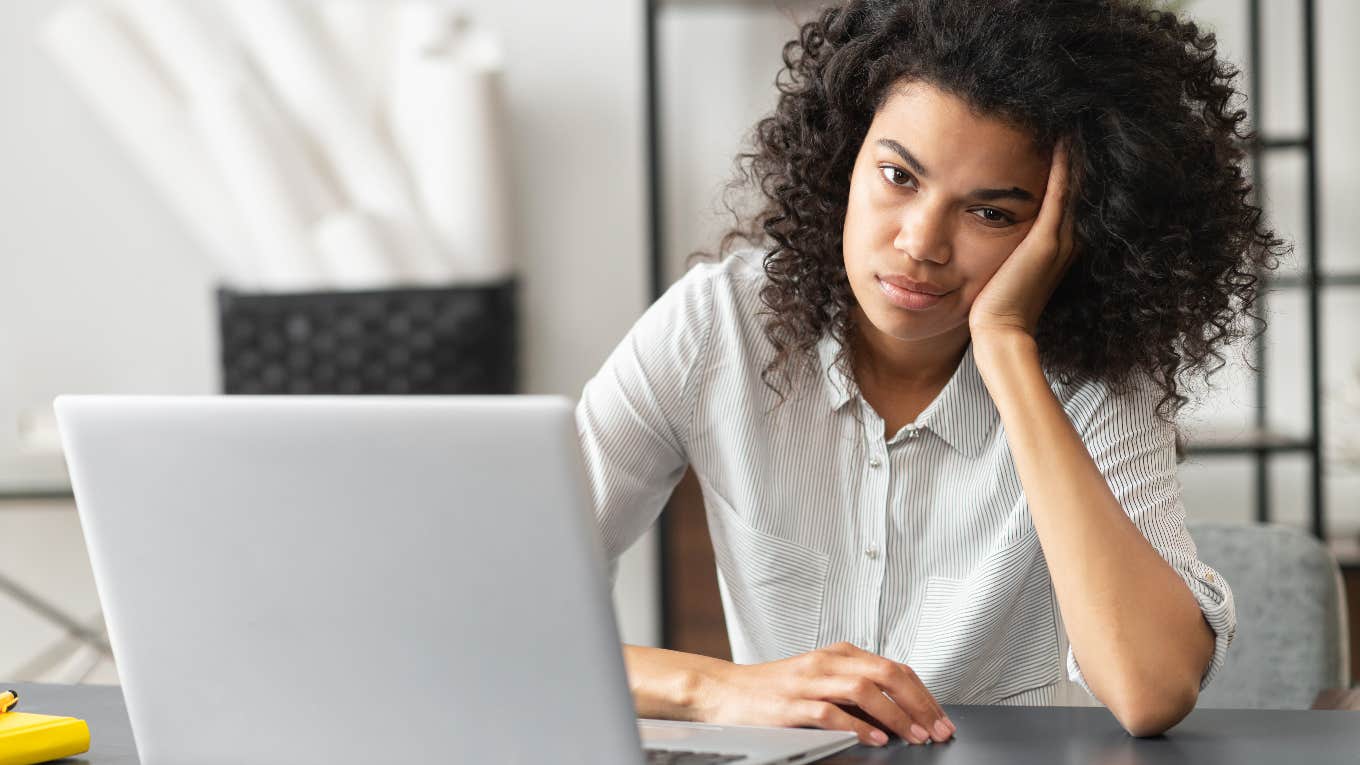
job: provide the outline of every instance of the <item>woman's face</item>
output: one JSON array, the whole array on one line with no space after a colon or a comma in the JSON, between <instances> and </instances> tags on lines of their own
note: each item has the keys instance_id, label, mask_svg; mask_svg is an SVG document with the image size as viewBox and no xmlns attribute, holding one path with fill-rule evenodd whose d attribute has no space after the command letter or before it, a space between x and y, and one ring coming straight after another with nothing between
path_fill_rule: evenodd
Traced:
<instances>
[{"instance_id":1,"label":"woman's face","mask_svg":"<svg viewBox=\"0 0 1360 765\"><path fill-rule=\"evenodd\" d=\"M966 333L969 309L982 288L1024 237L1038 214L1048 175L1049 156L1039 153L1030 136L998 120L974 113L965 102L932 86L917 81L897 87L873 119L853 169L843 236L844 259L850 285L864 316L878 331L903 341L920 341L953 332Z\"/></svg>"}]
</instances>

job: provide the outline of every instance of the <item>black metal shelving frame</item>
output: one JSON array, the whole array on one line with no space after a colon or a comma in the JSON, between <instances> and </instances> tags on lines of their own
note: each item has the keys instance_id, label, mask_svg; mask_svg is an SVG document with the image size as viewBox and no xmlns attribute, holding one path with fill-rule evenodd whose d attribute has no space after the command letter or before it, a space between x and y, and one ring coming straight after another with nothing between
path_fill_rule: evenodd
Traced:
<instances>
[{"instance_id":1,"label":"black metal shelving frame","mask_svg":"<svg viewBox=\"0 0 1360 765\"><path fill-rule=\"evenodd\" d=\"M1261 136L1249 146L1253 179L1259 195L1263 182L1262 162L1267 152L1300 151L1305 156L1306 249L1298 275L1262 276L1264 287L1259 308L1264 312L1270 290L1299 289L1305 292L1307 341L1309 432L1302 436L1270 431L1268 420L1268 375L1263 341L1254 342L1255 427L1247 433L1215 438L1207 434L1190 438L1188 454L1209 457L1253 457L1256 521L1272 521L1270 471L1272 457L1285 454L1304 454L1310 459L1310 487L1309 530L1316 538L1326 539L1321 378L1321 291L1323 287L1360 287L1360 273L1323 274L1320 269L1317 142L1316 21L1314 0L1298 0L1302 16L1302 40L1304 104L1304 132L1298 136ZM645 25L646 119L651 299L656 299L665 291L664 192L660 102L658 27L661 7L731 5L774 6L767 0L645 0ZM1247 71L1249 117L1254 130L1261 130L1263 110L1261 75L1265 41L1262 19L1263 0L1247 0L1249 30ZM672 634L666 607L670 590L663 523L659 580L663 641Z\"/></svg>"},{"instance_id":2,"label":"black metal shelving frame","mask_svg":"<svg viewBox=\"0 0 1360 765\"><path fill-rule=\"evenodd\" d=\"M1301 151L1305 161L1305 248L1299 274L1286 276L1261 275L1263 288L1258 309L1265 313L1271 290L1300 289L1304 291L1307 352L1308 430L1304 435L1289 435L1271 431L1268 420L1268 368L1263 336L1254 343L1254 428L1250 433L1225 439L1204 438L1190 441L1188 453L1207 456L1251 456L1253 460L1256 520L1261 523L1272 521L1270 471L1272 458L1281 454L1302 453L1309 458L1309 531L1319 539L1326 539L1321 374L1321 287L1360 285L1360 274L1341 274L1323 277L1320 268L1316 61L1316 24L1314 0L1298 0L1302 16L1301 51L1303 67L1304 125L1301 136L1267 136L1262 128L1265 102L1262 81L1266 47L1262 0L1247 0L1249 34L1247 67L1249 119L1259 137L1250 144L1251 169L1258 204L1267 205L1262 195L1265 179L1263 162L1268 152Z\"/></svg>"}]
</instances>

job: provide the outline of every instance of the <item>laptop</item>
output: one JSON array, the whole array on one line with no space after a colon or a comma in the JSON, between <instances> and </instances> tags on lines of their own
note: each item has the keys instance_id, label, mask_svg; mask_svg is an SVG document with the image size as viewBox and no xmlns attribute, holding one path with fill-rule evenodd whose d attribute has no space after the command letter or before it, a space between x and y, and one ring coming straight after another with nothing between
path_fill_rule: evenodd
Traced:
<instances>
[{"instance_id":1,"label":"laptop","mask_svg":"<svg viewBox=\"0 0 1360 765\"><path fill-rule=\"evenodd\" d=\"M60 396L55 406L76 500L139 754L144 765L415 762L580 763L700 762L807 763L853 745L850 732L704 725L637 720L628 686L570 400L548 396L384 397Z\"/></svg>"}]
</instances>

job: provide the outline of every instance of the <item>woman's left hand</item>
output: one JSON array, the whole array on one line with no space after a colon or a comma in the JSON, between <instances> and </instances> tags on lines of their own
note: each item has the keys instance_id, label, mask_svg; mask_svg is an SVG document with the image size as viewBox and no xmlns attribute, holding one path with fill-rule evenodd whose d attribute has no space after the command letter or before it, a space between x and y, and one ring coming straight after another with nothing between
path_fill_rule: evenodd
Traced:
<instances>
[{"instance_id":1,"label":"woman's left hand","mask_svg":"<svg viewBox=\"0 0 1360 765\"><path fill-rule=\"evenodd\" d=\"M1018 331L1033 338L1042 311L1073 260L1074 254L1073 226L1067 208L1069 171L1067 145L1064 139L1055 146L1046 190L1036 221L1021 242L986 284L972 305L969 317L970 330L974 338L987 333L1007 334Z\"/></svg>"}]
</instances>

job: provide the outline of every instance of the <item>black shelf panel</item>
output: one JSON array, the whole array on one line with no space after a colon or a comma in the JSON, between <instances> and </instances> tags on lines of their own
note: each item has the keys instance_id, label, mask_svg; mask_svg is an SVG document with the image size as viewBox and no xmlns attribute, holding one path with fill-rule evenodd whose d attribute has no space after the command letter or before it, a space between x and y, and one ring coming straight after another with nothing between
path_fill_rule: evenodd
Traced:
<instances>
[{"instance_id":1,"label":"black shelf panel","mask_svg":"<svg viewBox=\"0 0 1360 765\"><path fill-rule=\"evenodd\" d=\"M1311 286L1306 275L1300 274L1286 274L1284 275L1272 275L1265 277L1264 281L1267 289L1309 289ZM1360 287L1360 272L1341 272L1337 273L1319 273L1316 278L1318 287Z\"/></svg>"},{"instance_id":2,"label":"black shelf panel","mask_svg":"<svg viewBox=\"0 0 1360 765\"><path fill-rule=\"evenodd\" d=\"M1310 136L1297 136L1295 137L1287 137L1265 138L1255 142L1261 150L1312 149L1312 140Z\"/></svg>"},{"instance_id":3,"label":"black shelf panel","mask_svg":"<svg viewBox=\"0 0 1360 765\"><path fill-rule=\"evenodd\" d=\"M1314 438L1258 429L1248 429L1243 431L1221 432L1212 430L1186 436L1186 454L1200 456L1223 456L1297 452L1311 454L1316 450Z\"/></svg>"},{"instance_id":4,"label":"black shelf panel","mask_svg":"<svg viewBox=\"0 0 1360 765\"><path fill-rule=\"evenodd\" d=\"M69 487L52 486L54 487L30 487L0 488L0 502L11 501L44 501L67 500L73 499L73 493Z\"/></svg>"}]
</instances>

